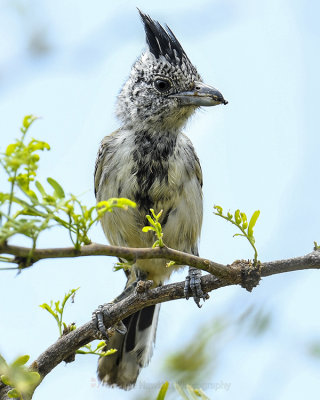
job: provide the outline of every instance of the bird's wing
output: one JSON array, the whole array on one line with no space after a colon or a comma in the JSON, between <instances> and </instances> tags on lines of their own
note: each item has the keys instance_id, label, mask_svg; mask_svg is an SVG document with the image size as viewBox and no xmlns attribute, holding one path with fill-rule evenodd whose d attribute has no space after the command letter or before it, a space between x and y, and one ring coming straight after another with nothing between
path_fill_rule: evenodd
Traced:
<instances>
[{"instance_id":1,"label":"bird's wing","mask_svg":"<svg viewBox=\"0 0 320 400\"><path fill-rule=\"evenodd\" d=\"M195 160L196 158L195 167L196 176L198 180L201 187L203 186L203 182L202 171L201 167L200 162L196 154L195 155Z\"/></svg>"},{"instance_id":2,"label":"bird's wing","mask_svg":"<svg viewBox=\"0 0 320 400\"><path fill-rule=\"evenodd\" d=\"M199 159L196 153L193 145L191 141L188 136L183 133L181 135L182 139L184 142L183 147L186 149L187 153L187 159L192 159L192 169L195 173L197 179L201 188L202 188L203 184L202 170L201 167Z\"/></svg>"},{"instance_id":3,"label":"bird's wing","mask_svg":"<svg viewBox=\"0 0 320 400\"><path fill-rule=\"evenodd\" d=\"M115 131L109 135L104 137L101 142L96 159L95 165L94 178L94 185L95 195L97 195L102 173L103 164L109 160L105 159L110 155L110 151L107 150L110 148L110 144L113 139L113 137L120 131L118 130L117 130Z\"/></svg>"}]
</instances>

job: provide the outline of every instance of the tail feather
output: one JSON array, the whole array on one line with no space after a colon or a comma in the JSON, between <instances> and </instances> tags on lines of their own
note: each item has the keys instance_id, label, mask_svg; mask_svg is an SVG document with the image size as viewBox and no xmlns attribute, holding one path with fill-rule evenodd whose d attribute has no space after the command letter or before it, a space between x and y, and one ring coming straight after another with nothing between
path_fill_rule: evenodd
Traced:
<instances>
[{"instance_id":1,"label":"tail feather","mask_svg":"<svg viewBox=\"0 0 320 400\"><path fill-rule=\"evenodd\" d=\"M114 348L118 351L110 356L100 357L98 365L98 376L102 383L114 386L118 386L124 389L129 389L135 384L141 368L147 365L151 359L156 335L160 305L159 304L147 307L124 319L123 322L127 328L127 332L124 336L116 332L107 344L106 349Z\"/></svg>"}]
</instances>

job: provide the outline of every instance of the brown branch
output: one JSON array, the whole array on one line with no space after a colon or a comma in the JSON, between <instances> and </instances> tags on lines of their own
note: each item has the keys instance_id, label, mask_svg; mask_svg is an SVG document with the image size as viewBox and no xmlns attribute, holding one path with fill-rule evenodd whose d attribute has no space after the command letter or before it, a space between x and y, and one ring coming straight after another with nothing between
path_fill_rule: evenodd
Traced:
<instances>
[{"instance_id":1,"label":"brown branch","mask_svg":"<svg viewBox=\"0 0 320 400\"><path fill-rule=\"evenodd\" d=\"M212 274L223 279L233 282L233 278L236 278L233 269L228 265L221 264L183 252L166 247L146 248L130 248L92 243L89 245L83 246L78 250L73 247L59 248L36 249L4 244L0 246L0 254L8 254L16 256L12 260L23 267L27 259L31 257L31 264L44 259L55 258L62 258L92 256L113 256L125 259L130 263L138 259L163 259L175 261L178 264L192 266Z\"/></svg>"},{"instance_id":2,"label":"brown branch","mask_svg":"<svg viewBox=\"0 0 320 400\"><path fill-rule=\"evenodd\" d=\"M0 245L0 254L7 254L16 256L11 261L20 264L27 260L32 251L31 263L34 263L44 259L55 258L69 258L91 256L112 256L126 259L129 263L139 259L163 259L175 261L177 264L195 267L214 275L231 283L238 283L239 274L233 265L225 265L186 253L166 247L146 248L131 248L98 244L93 243L89 245L83 246L78 250L73 247L34 249L24 247L5 244ZM273 274L313 268L320 268L320 251L317 250L305 256L283 260L267 262L261 264L261 271L268 271L268 274L261 276L267 276Z\"/></svg>"},{"instance_id":3,"label":"brown branch","mask_svg":"<svg viewBox=\"0 0 320 400\"><path fill-rule=\"evenodd\" d=\"M93 244L82 248L78 253L73 248L55 249L37 249L33 255L38 260L46 258L71 257L94 255L111 255L125 258L132 261L139 258L163 258L176 261L181 264L190 265L205 270L217 270L222 279L209 274L201 278L203 291L209 292L225 286L236 284L242 284L244 272L249 276L252 271L257 271L257 268L253 268L251 262L242 260L226 266L198 257L167 248L145 249L131 249ZM184 282L166 285L140 293L134 293L123 300L111 306L108 310L108 315L103 316L106 328L111 327L124 318L145 307L155 304L184 298ZM32 363L31 368L39 372L42 379L54 368L65 359L73 355L77 349L97 338L97 333L91 321L60 338L46 350ZM314 251L306 256L258 264L259 276L264 277L281 273L307 269L320 269L320 251ZM0 253L12 254L19 257L24 257L28 255L29 249L15 246L0 247ZM6 394L10 388L0 386L0 400L8 399Z\"/></svg>"}]
</instances>

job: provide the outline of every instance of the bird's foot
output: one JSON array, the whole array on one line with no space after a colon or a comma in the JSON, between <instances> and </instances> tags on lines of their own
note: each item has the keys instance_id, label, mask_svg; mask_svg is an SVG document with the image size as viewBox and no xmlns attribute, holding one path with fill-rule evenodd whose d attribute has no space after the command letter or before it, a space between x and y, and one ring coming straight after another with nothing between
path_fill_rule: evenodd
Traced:
<instances>
[{"instance_id":1,"label":"bird's foot","mask_svg":"<svg viewBox=\"0 0 320 400\"><path fill-rule=\"evenodd\" d=\"M99 306L92 314L92 320L93 324L97 331L97 336L101 339L108 341L111 334L115 331L123 335L127 333L127 329L121 320L113 327L106 328L104 321L104 318L108 318L110 314L109 310L114 303L106 303Z\"/></svg>"},{"instance_id":2,"label":"bird's foot","mask_svg":"<svg viewBox=\"0 0 320 400\"><path fill-rule=\"evenodd\" d=\"M184 293L187 300L189 299L189 293L191 292L195 302L199 308L201 308L200 301L202 298L204 302L210 296L206 293L204 293L201 287L201 271L196 268L191 267L190 266L188 275L185 280Z\"/></svg>"}]
</instances>

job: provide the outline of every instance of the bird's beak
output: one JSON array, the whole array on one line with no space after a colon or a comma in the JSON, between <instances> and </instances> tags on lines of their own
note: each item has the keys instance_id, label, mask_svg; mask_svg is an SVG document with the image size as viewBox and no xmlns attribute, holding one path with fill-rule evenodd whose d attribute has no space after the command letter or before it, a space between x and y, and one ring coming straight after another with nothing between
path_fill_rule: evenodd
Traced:
<instances>
[{"instance_id":1,"label":"bird's beak","mask_svg":"<svg viewBox=\"0 0 320 400\"><path fill-rule=\"evenodd\" d=\"M220 104L228 104L228 100L227 102L222 95L218 90L211 86L205 84L201 82L195 82L194 89L190 91L182 92L170 95L169 97L179 99L181 105L207 106L214 106Z\"/></svg>"}]
</instances>

